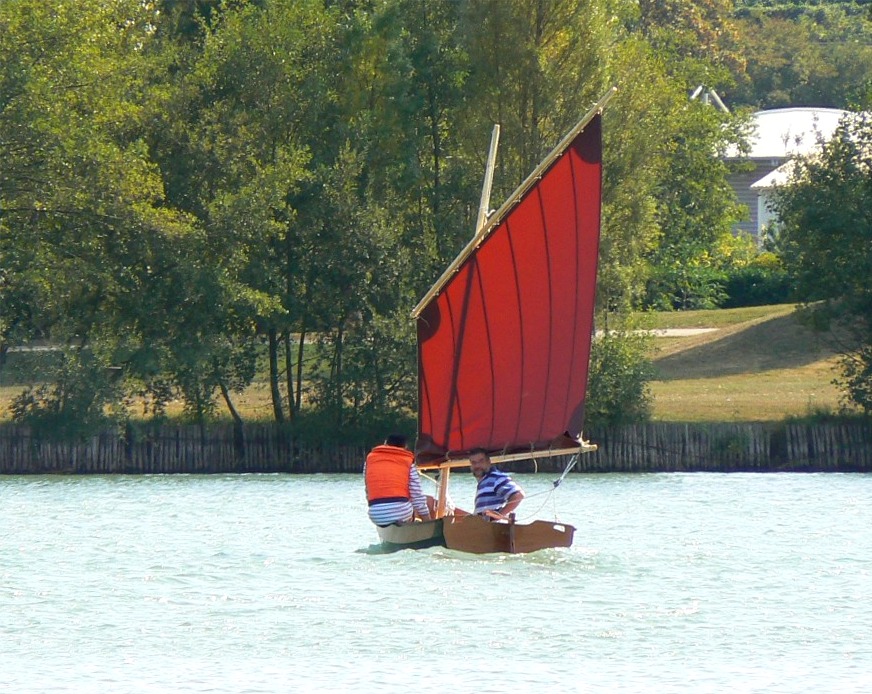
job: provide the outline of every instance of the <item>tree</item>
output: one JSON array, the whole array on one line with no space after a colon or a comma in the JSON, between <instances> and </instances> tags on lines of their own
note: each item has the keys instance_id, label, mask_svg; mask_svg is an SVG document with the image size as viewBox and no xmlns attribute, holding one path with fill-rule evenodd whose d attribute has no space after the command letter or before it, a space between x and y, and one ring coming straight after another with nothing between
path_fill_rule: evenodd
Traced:
<instances>
[{"instance_id":1,"label":"tree","mask_svg":"<svg viewBox=\"0 0 872 694\"><path fill-rule=\"evenodd\" d=\"M648 284L647 297L648 304L667 309L715 308L723 298L723 286L726 278L725 267L730 259L717 252L732 238L732 226L741 217L740 207L733 191L727 182L728 169L723 157L727 147L741 143L741 120L700 102L692 101L672 114L671 123L675 133L669 145L665 170L656 187L657 215L661 233L659 245L649 256L652 266L652 277Z\"/></svg>"},{"instance_id":2,"label":"tree","mask_svg":"<svg viewBox=\"0 0 872 694\"><path fill-rule=\"evenodd\" d=\"M716 81L722 80L726 68L741 69L745 64L737 46L738 33L732 14L733 4L732 0L640 0L638 4L638 17L634 17L633 28L639 32L656 51L667 56L672 64L668 69L674 74L684 75L697 83L701 82L714 86Z\"/></svg>"},{"instance_id":3,"label":"tree","mask_svg":"<svg viewBox=\"0 0 872 694\"><path fill-rule=\"evenodd\" d=\"M117 338L130 332L119 310L137 290L136 276L148 272L148 259L137 255L142 239L171 239L189 234L190 220L165 206L160 178L142 137L144 95L157 72L148 51L155 15L148 4L132 0L108 4L96 1L47 3L23 1L0 4L0 46L3 87L0 114L0 145L5 163L0 180L0 249L6 271L0 293L3 313L1 342L39 337L50 339L65 354L53 387L23 395L16 412L21 417L90 424L100 421L108 405L120 402L123 382L115 376Z\"/></svg>"},{"instance_id":4,"label":"tree","mask_svg":"<svg viewBox=\"0 0 872 694\"><path fill-rule=\"evenodd\" d=\"M500 199L510 194L607 88L607 56L612 34L612 19L597 2L569 0L487 0L467 4L462 24L463 40L473 68L469 78L469 118L480 129L475 143L482 163L486 152L487 135L493 122L501 126L500 159L494 185L494 196Z\"/></svg>"},{"instance_id":5,"label":"tree","mask_svg":"<svg viewBox=\"0 0 872 694\"><path fill-rule=\"evenodd\" d=\"M738 11L737 25L740 44L746 60L741 69L734 69L737 85L727 93L734 103L748 104L758 108L770 108L806 105L847 108L853 105L867 106L872 84L872 15L859 3L845 2L802 5L785 3L780 6L743 8Z\"/></svg>"},{"instance_id":6,"label":"tree","mask_svg":"<svg viewBox=\"0 0 872 694\"><path fill-rule=\"evenodd\" d=\"M701 116L686 100L699 75L720 75L730 46L720 0L673 1L680 18L625 0L608 5L592 0L394 0L376 3L347 0L133 0L42 3L18 0L0 4L0 151L1 353L13 341L45 336L71 349L66 368L95 378L61 376L66 389L104 382L96 373L110 374L92 408L133 395L143 395L152 413L180 395L189 414L202 423L219 392L235 417L231 393L249 383L265 351L275 420L289 419L305 404L316 404L338 427L384 411L410 409L415 401L411 307L472 233L489 137L494 122L503 126L493 202L502 201L618 76L620 90L607 112L600 306L612 310L634 305L656 245L672 249L710 237L723 221L717 172L696 156L717 146L718 125ZM694 226L682 189L699 182L703 207Z\"/></svg>"},{"instance_id":7,"label":"tree","mask_svg":"<svg viewBox=\"0 0 872 694\"><path fill-rule=\"evenodd\" d=\"M215 303L224 311L211 322L225 339L240 346L259 336L266 340L274 417L278 422L292 416L302 399L302 347L309 324L309 252L316 248L320 225L306 209L306 189L318 189L318 178L338 149L333 137L335 91L329 83L336 22L319 1L291 2L277 1L229 3L210 9L194 49L180 53L181 68L154 116L157 124L151 134L151 148L161 167L170 202L196 218L204 233L204 260L222 276L233 300ZM230 410L234 412L226 382L232 380L230 372L217 384ZM207 365L240 363L203 354ZM298 343L296 372L293 365L294 333L304 336ZM169 31L167 51L178 50L173 34ZM201 368L202 378L209 378L212 368ZM247 358L253 363L258 353L251 349ZM243 379L235 378L239 386L247 385Z\"/></svg>"},{"instance_id":8,"label":"tree","mask_svg":"<svg viewBox=\"0 0 872 694\"><path fill-rule=\"evenodd\" d=\"M645 2L620 4L626 36L615 52L630 96L619 101L629 117L615 135L615 150L633 166L624 167L622 160L612 164L619 175L614 184L617 190L637 188L632 200L621 195L620 218L631 214L635 220L628 233L626 221L614 233L622 248L635 248L635 253L619 252L620 276L629 277L632 290L609 302L614 305L642 300L648 306L692 308L716 304L722 272L712 251L717 240L728 234L740 210L726 178L728 171L720 156L728 145L741 139L737 119L688 96L699 85L720 88L731 79L728 68L742 64L737 51L730 3L719 0L670 0L666 2ZM607 264L608 287L613 294L619 285ZM631 238L621 240L621 234L634 234Z\"/></svg>"},{"instance_id":9,"label":"tree","mask_svg":"<svg viewBox=\"0 0 872 694\"><path fill-rule=\"evenodd\" d=\"M837 328L850 339L842 345L841 382L847 400L872 414L872 286L868 280L872 275L872 117L865 113L844 118L832 139L823 146L820 153L798 161L789 183L779 189L775 204L779 221L776 242L795 283L797 295L804 303L814 324L822 328Z\"/></svg>"},{"instance_id":10,"label":"tree","mask_svg":"<svg viewBox=\"0 0 872 694\"><path fill-rule=\"evenodd\" d=\"M651 361L647 356L650 352L650 339L643 332L609 326L592 344L587 396L585 407L585 424L588 429L637 423L649 419L651 410L651 394L649 384L654 375Z\"/></svg>"}]
</instances>

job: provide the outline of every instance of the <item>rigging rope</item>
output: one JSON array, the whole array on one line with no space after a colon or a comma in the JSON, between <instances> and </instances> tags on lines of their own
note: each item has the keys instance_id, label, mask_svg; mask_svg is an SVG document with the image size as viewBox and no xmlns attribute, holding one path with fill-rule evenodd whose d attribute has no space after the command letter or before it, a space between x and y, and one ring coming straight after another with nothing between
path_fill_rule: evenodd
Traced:
<instances>
[{"instance_id":1,"label":"rigging rope","mask_svg":"<svg viewBox=\"0 0 872 694\"><path fill-rule=\"evenodd\" d=\"M540 507L534 512L530 514L526 514L518 520L526 520L530 518L535 518L547 504L549 500L554 501L553 494L557 487L561 484L568 474L578 462L580 455L579 453L574 453L560 477L552 482L551 488L526 496L524 500L528 500L540 495L544 494L548 495ZM427 480L438 486L438 480L422 471L418 473L422 478ZM553 515L555 519L557 518L556 505L556 500L553 507ZM538 467L537 462L534 458L534 464ZM450 502L450 495L448 498Z\"/></svg>"},{"instance_id":2,"label":"rigging rope","mask_svg":"<svg viewBox=\"0 0 872 694\"><path fill-rule=\"evenodd\" d=\"M559 486L571 470L577 463L579 459L580 453L575 453L571 458L567 466L562 474L559 479L555 480L553 483L553 487L555 488Z\"/></svg>"},{"instance_id":3,"label":"rigging rope","mask_svg":"<svg viewBox=\"0 0 872 694\"><path fill-rule=\"evenodd\" d=\"M552 487L550 488L525 497L525 501L545 493L548 495L541 506L531 514L526 514L522 520L530 518L536 517L550 500L554 501L553 514L556 520L557 516L556 509L556 502L553 498L553 493L566 477L567 475L578 462L580 453L576 453L571 458L569 462L560 477L552 482Z\"/></svg>"}]
</instances>

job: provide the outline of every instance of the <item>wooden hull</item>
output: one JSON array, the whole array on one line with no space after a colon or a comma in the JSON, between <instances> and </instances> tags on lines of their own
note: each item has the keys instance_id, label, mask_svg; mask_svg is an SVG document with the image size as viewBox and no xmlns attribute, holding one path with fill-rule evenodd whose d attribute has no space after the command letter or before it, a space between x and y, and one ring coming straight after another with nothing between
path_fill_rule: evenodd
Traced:
<instances>
[{"instance_id":1,"label":"wooden hull","mask_svg":"<svg viewBox=\"0 0 872 694\"><path fill-rule=\"evenodd\" d=\"M571 546L575 528L569 525L538 520L527 524L492 522L475 515L464 515L445 518L443 532L446 546L451 549L472 553L526 553L548 548L567 547Z\"/></svg>"},{"instance_id":2,"label":"wooden hull","mask_svg":"<svg viewBox=\"0 0 872 694\"><path fill-rule=\"evenodd\" d=\"M384 527L377 527L377 531L382 544L392 549L420 549L435 546L444 546L443 527L443 519L432 521L412 523L402 525L392 525Z\"/></svg>"},{"instance_id":3,"label":"wooden hull","mask_svg":"<svg viewBox=\"0 0 872 694\"><path fill-rule=\"evenodd\" d=\"M444 546L450 549L471 553L527 553L549 548L568 547L572 544L575 528L570 525L538 520L528 524L493 522L474 515L462 514L433 521L377 527L377 531L382 544L391 549L420 549L436 546Z\"/></svg>"}]
</instances>

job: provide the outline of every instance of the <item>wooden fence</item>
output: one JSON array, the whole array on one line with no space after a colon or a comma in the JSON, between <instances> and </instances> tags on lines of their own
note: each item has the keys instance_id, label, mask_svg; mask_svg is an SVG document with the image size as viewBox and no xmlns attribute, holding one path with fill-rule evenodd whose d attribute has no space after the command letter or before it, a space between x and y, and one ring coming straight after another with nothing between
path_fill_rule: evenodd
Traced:
<instances>
[{"instance_id":1,"label":"wooden fence","mask_svg":"<svg viewBox=\"0 0 872 694\"><path fill-rule=\"evenodd\" d=\"M248 425L240 432L231 426L207 428L176 426L105 432L84 441L62 442L37 437L26 427L0 425L0 474L137 474L279 472L302 473L360 473L367 448L362 446L305 443L296 439L288 430L272 425ZM590 440L599 445L599 450L582 456L575 470L581 472L744 471L805 471L872 472L872 423L858 422L807 424L650 424L590 432ZM523 472L537 470L545 472L562 471L566 458L512 464L508 469Z\"/></svg>"}]
</instances>

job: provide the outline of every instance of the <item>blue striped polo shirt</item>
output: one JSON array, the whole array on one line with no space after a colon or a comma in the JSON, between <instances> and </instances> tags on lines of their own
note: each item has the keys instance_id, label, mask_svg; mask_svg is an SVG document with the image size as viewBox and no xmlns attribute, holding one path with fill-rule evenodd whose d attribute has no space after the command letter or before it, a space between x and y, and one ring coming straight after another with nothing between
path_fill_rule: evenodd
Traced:
<instances>
[{"instance_id":1,"label":"blue striped polo shirt","mask_svg":"<svg viewBox=\"0 0 872 694\"><path fill-rule=\"evenodd\" d=\"M509 475L491 466L489 471L478 482L476 490L474 513L478 514L488 510L499 511L513 494L520 491L520 487L513 481Z\"/></svg>"}]
</instances>

